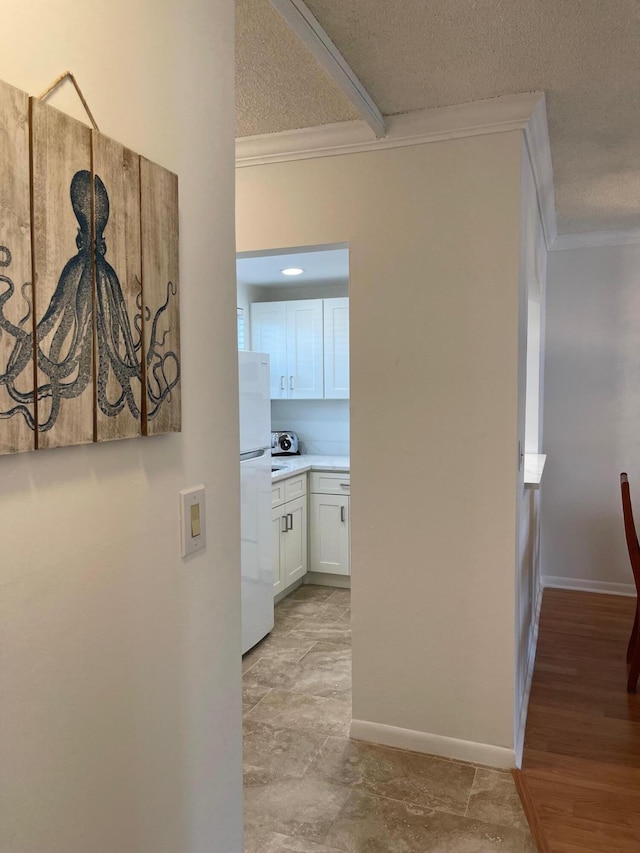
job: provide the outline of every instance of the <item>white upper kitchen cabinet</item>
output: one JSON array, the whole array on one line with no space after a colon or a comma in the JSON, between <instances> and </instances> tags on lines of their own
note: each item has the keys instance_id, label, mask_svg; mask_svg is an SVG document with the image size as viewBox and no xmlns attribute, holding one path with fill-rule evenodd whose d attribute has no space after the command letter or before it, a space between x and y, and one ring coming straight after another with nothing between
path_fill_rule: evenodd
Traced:
<instances>
[{"instance_id":1,"label":"white upper kitchen cabinet","mask_svg":"<svg viewBox=\"0 0 640 853\"><path fill-rule=\"evenodd\" d=\"M349 374L349 298L346 297L323 299L324 325L324 396L328 399L348 399L350 395Z\"/></svg>"},{"instance_id":2,"label":"white upper kitchen cabinet","mask_svg":"<svg viewBox=\"0 0 640 853\"><path fill-rule=\"evenodd\" d=\"M251 308L251 346L253 351L269 353L270 357L270 393L271 399L284 399L288 397L286 380L287 372L287 349L286 345L287 323L286 302L270 302L268 303L252 303Z\"/></svg>"},{"instance_id":3,"label":"white upper kitchen cabinet","mask_svg":"<svg viewBox=\"0 0 640 853\"><path fill-rule=\"evenodd\" d=\"M252 349L269 353L271 357L271 399L321 399L324 395L323 334L323 300L296 300L286 302L252 303L251 311Z\"/></svg>"},{"instance_id":4,"label":"white upper kitchen cabinet","mask_svg":"<svg viewBox=\"0 0 640 853\"><path fill-rule=\"evenodd\" d=\"M289 399L318 399L324 396L323 371L323 309L322 300L298 300L287 302L287 335L288 395Z\"/></svg>"}]
</instances>

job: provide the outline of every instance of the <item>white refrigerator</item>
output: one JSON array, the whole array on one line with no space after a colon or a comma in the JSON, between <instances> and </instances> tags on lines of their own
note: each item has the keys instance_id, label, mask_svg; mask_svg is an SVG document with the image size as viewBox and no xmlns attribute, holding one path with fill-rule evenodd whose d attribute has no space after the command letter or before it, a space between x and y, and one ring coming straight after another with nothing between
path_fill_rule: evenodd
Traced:
<instances>
[{"instance_id":1,"label":"white refrigerator","mask_svg":"<svg viewBox=\"0 0 640 853\"><path fill-rule=\"evenodd\" d=\"M242 654L249 650L272 630L274 625L273 556L271 541L271 430L269 354L239 351L241 507L241 558Z\"/></svg>"}]
</instances>

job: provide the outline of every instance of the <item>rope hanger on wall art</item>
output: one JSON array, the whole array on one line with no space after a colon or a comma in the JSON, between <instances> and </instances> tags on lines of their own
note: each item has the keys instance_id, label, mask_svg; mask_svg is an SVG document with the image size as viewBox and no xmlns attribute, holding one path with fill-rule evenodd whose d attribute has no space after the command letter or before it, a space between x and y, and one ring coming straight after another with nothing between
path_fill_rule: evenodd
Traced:
<instances>
[{"instance_id":1,"label":"rope hanger on wall art","mask_svg":"<svg viewBox=\"0 0 640 853\"><path fill-rule=\"evenodd\" d=\"M53 81L53 83L42 93L38 96L38 100L44 101L58 86L68 79L71 81L80 100L95 131L99 133L99 128L96 122L85 98L75 77L71 71L66 71Z\"/></svg>"},{"instance_id":2,"label":"rope hanger on wall art","mask_svg":"<svg viewBox=\"0 0 640 853\"><path fill-rule=\"evenodd\" d=\"M73 74L67 70L37 99L0 81L0 185L3 189L0 213L0 453L181 431L179 288L178 284L178 177L100 133L97 124ZM91 122L92 128L43 102L67 78L72 83Z\"/></svg>"}]
</instances>

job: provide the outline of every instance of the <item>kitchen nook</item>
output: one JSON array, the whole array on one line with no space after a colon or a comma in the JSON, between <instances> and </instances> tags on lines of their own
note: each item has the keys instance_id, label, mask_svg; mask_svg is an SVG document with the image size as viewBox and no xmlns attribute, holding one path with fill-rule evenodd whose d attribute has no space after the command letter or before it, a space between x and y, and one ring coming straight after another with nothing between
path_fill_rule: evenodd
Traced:
<instances>
[{"instance_id":1,"label":"kitchen nook","mask_svg":"<svg viewBox=\"0 0 640 853\"><path fill-rule=\"evenodd\" d=\"M342 589L350 587L350 508L351 494L349 448L349 342L348 247L332 246L243 255L237 258L240 383L241 463L243 498L243 626L247 640L242 644L245 652L270 631L271 623L266 611L303 585L327 586ZM266 499L266 472L260 482L248 476L249 465L243 464L260 453L270 458L270 507ZM261 361L260 385L248 380L247 363ZM273 583L267 606L267 584L258 580L268 574ZM242 437L254 433L259 422L260 431L250 443ZM262 616L253 615L259 598ZM259 620L261 627L247 626L251 620Z\"/></svg>"}]
</instances>

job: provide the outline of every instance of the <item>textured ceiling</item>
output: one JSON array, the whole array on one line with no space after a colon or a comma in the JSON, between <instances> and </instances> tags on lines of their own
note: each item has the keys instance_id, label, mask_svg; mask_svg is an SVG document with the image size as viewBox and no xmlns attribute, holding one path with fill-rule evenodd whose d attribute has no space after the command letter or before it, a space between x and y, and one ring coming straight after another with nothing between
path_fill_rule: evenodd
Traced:
<instances>
[{"instance_id":1,"label":"textured ceiling","mask_svg":"<svg viewBox=\"0 0 640 853\"><path fill-rule=\"evenodd\" d=\"M528 91L546 91L560 233L640 227L640 0L380 0L305 0L382 111L386 115ZM355 117L347 101L266 0L237 0L238 52L238 135L263 133L346 120Z\"/></svg>"},{"instance_id":2,"label":"textured ceiling","mask_svg":"<svg viewBox=\"0 0 640 853\"><path fill-rule=\"evenodd\" d=\"M242 136L269 133L361 118L337 86L267 0L236 0L236 136Z\"/></svg>"}]
</instances>

